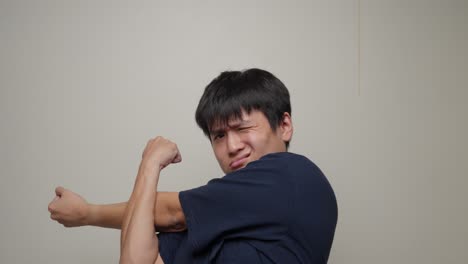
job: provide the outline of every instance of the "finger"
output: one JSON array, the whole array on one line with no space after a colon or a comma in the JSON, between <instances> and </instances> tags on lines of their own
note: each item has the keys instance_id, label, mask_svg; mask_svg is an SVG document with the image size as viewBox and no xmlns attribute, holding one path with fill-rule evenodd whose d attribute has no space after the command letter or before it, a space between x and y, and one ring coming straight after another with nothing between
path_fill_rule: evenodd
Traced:
<instances>
[{"instance_id":1,"label":"finger","mask_svg":"<svg viewBox=\"0 0 468 264\"><path fill-rule=\"evenodd\" d=\"M55 207L55 201L59 199L59 197L57 196L55 197L54 198L49 204L48 207L48 211L50 212L54 211Z\"/></svg>"},{"instance_id":2,"label":"finger","mask_svg":"<svg viewBox=\"0 0 468 264\"><path fill-rule=\"evenodd\" d=\"M176 157L172 160L172 163L178 163L182 161L182 158L180 153L177 153Z\"/></svg>"},{"instance_id":3,"label":"finger","mask_svg":"<svg viewBox=\"0 0 468 264\"><path fill-rule=\"evenodd\" d=\"M53 202L49 203L48 207L48 211L51 213L52 213L54 209Z\"/></svg>"},{"instance_id":4,"label":"finger","mask_svg":"<svg viewBox=\"0 0 468 264\"><path fill-rule=\"evenodd\" d=\"M51 214L50 217L51 219L57 221L58 218L56 214Z\"/></svg>"},{"instance_id":5,"label":"finger","mask_svg":"<svg viewBox=\"0 0 468 264\"><path fill-rule=\"evenodd\" d=\"M66 189L61 186L60 186L56 188L55 191L56 195L60 197L61 197L63 193L65 190Z\"/></svg>"},{"instance_id":6,"label":"finger","mask_svg":"<svg viewBox=\"0 0 468 264\"><path fill-rule=\"evenodd\" d=\"M181 153L177 146L177 145L175 146L176 148L177 153L173 161L173 163L178 163L182 161L182 158Z\"/></svg>"}]
</instances>

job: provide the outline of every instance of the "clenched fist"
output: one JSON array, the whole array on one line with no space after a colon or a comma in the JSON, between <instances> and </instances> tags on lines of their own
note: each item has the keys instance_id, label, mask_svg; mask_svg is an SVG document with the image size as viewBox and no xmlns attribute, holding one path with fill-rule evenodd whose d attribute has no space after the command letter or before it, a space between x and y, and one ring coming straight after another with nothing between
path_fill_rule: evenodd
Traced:
<instances>
[{"instance_id":1,"label":"clenched fist","mask_svg":"<svg viewBox=\"0 0 468 264\"><path fill-rule=\"evenodd\" d=\"M62 187L55 188L56 196L48 205L48 209L51 214L51 219L55 220L60 223L67 227L75 227L80 226L87 225L88 218L89 212L89 205L86 200L79 195L73 192Z\"/></svg>"},{"instance_id":2,"label":"clenched fist","mask_svg":"<svg viewBox=\"0 0 468 264\"><path fill-rule=\"evenodd\" d=\"M155 168L162 169L172 163L176 163L181 162L182 158L180 153L176 144L162 137L158 136L156 138L149 140L143 152L142 158L141 165L146 168Z\"/></svg>"}]
</instances>

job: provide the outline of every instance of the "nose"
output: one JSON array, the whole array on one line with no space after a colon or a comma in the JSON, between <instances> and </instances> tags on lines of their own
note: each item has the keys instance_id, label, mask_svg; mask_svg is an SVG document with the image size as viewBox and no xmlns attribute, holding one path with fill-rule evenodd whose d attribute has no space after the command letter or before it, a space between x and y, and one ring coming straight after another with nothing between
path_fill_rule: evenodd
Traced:
<instances>
[{"instance_id":1,"label":"nose","mask_svg":"<svg viewBox=\"0 0 468 264\"><path fill-rule=\"evenodd\" d=\"M244 148L245 145L244 144L241 138L237 133L232 133L232 132L227 134L227 147L230 155L234 155Z\"/></svg>"}]
</instances>

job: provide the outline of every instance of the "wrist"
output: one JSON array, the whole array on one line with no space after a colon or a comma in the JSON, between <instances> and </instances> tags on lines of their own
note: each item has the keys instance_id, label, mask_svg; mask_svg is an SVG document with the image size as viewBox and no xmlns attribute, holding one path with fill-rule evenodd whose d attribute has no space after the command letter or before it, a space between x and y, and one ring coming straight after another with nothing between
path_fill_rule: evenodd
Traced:
<instances>
[{"instance_id":1,"label":"wrist","mask_svg":"<svg viewBox=\"0 0 468 264\"><path fill-rule=\"evenodd\" d=\"M153 177L159 175L160 169L161 171L161 167L160 165L156 163L152 163L142 162L140 165L139 172L138 174L143 176L144 177Z\"/></svg>"},{"instance_id":2,"label":"wrist","mask_svg":"<svg viewBox=\"0 0 468 264\"><path fill-rule=\"evenodd\" d=\"M98 219L99 205L91 204L87 204L87 213L86 213L84 218L83 219L83 224L84 226L89 225L94 226L92 225L97 225L98 221Z\"/></svg>"}]
</instances>

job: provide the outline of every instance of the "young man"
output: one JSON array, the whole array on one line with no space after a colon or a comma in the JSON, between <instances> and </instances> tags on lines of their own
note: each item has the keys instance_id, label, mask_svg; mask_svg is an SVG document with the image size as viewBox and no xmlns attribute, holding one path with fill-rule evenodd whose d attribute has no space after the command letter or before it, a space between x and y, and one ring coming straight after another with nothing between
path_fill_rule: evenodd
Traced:
<instances>
[{"instance_id":1,"label":"young man","mask_svg":"<svg viewBox=\"0 0 468 264\"><path fill-rule=\"evenodd\" d=\"M196 121L210 141L219 164L226 175L203 186L178 193L156 192L157 184L161 170L170 164L182 161L176 144L160 137L150 140L145 148L133 191L128 203L105 205L91 205L78 195L61 187L56 188L57 197L49 204L51 218L67 226L92 225L106 227L121 228L121 263L215 263L326 263L332 245L337 219L337 204L332 188L318 167L305 157L286 152L293 133L289 93L283 83L269 72L258 69L242 71L223 72L207 86L196 110ZM156 237L155 231L161 232Z\"/></svg>"}]
</instances>

